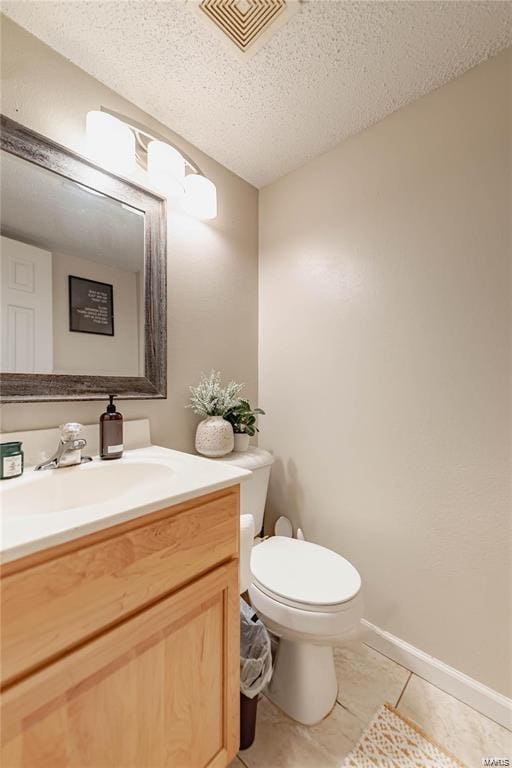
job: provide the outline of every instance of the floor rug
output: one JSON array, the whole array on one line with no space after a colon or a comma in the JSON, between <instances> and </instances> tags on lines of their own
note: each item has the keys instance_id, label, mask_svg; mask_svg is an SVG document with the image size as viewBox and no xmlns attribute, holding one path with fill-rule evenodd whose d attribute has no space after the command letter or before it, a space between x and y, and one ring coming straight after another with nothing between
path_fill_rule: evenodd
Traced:
<instances>
[{"instance_id":1,"label":"floor rug","mask_svg":"<svg viewBox=\"0 0 512 768\"><path fill-rule=\"evenodd\" d=\"M353 749L343 763L341 768L465 768L464 764L433 740L416 724L403 716L389 704L381 706Z\"/></svg>"}]
</instances>

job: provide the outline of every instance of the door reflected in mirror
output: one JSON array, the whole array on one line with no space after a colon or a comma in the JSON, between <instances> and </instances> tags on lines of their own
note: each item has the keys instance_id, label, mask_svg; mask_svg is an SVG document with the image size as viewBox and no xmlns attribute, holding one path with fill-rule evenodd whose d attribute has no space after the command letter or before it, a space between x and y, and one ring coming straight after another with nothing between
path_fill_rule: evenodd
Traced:
<instances>
[{"instance_id":1,"label":"door reflected in mirror","mask_svg":"<svg viewBox=\"0 0 512 768\"><path fill-rule=\"evenodd\" d=\"M57 374L136 377L144 375L144 275L145 219L144 212L10 153L1 151L1 279L0 300L1 322L1 371L8 373Z\"/></svg>"}]
</instances>

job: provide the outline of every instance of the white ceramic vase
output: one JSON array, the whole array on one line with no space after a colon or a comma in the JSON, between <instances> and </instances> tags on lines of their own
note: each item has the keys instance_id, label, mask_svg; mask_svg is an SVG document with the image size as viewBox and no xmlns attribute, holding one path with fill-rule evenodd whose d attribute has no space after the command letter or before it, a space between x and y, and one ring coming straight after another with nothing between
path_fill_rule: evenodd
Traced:
<instances>
[{"instance_id":1,"label":"white ceramic vase","mask_svg":"<svg viewBox=\"0 0 512 768\"><path fill-rule=\"evenodd\" d=\"M244 452L248 450L250 437L247 433L234 433L234 448L235 452Z\"/></svg>"},{"instance_id":2,"label":"white ceramic vase","mask_svg":"<svg viewBox=\"0 0 512 768\"><path fill-rule=\"evenodd\" d=\"M205 456L212 458L224 456L233 451L234 443L234 437L232 425L221 416L209 416L199 423L196 431L195 446L197 452Z\"/></svg>"}]
</instances>

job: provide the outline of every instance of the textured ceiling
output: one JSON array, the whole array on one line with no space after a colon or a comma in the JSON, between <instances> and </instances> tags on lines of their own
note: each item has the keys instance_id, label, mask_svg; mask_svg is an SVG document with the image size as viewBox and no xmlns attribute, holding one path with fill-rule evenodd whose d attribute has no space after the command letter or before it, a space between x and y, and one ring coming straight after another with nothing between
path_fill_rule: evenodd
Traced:
<instances>
[{"instance_id":1,"label":"textured ceiling","mask_svg":"<svg viewBox=\"0 0 512 768\"><path fill-rule=\"evenodd\" d=\"M260 187L454 77L512 43L512 3L495 1L347 2L340 0L315 0L308 2L250 58L242 59L236 46L189 0L81 0L77 1L3 0L2 11L67 58L164 123L248 181Z\"/></svg>"}]
</instances>

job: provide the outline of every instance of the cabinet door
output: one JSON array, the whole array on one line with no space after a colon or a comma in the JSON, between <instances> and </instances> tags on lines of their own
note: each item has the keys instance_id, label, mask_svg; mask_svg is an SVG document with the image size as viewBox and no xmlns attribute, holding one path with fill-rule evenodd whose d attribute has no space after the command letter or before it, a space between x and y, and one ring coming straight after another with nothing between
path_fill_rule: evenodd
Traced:
<instances>
[{"instance_id":1,"label":"cabinet door","mask_svg":"<svg viewBox=\"0 0 512 768\"><path fill-rule=\"evenodd\" d=\"M2 702L2 768L205 768L224 768L237 753L239 728L239 623L238 562L232 561L131 618L66 656L6 690Z\"/></svg>"},{"instance_id":2,"label":"cabinet door","mask_svg":"<svg viewBox=\"0 0 512 768\"><path fill-rule=\"evenodd\" d=\"M239 526L239 486L173 506L8 563L0 568L0 638L0 674L3 688L11 685L31 672L109 628L237 555Z\"/></svg>"}]
</instances>

